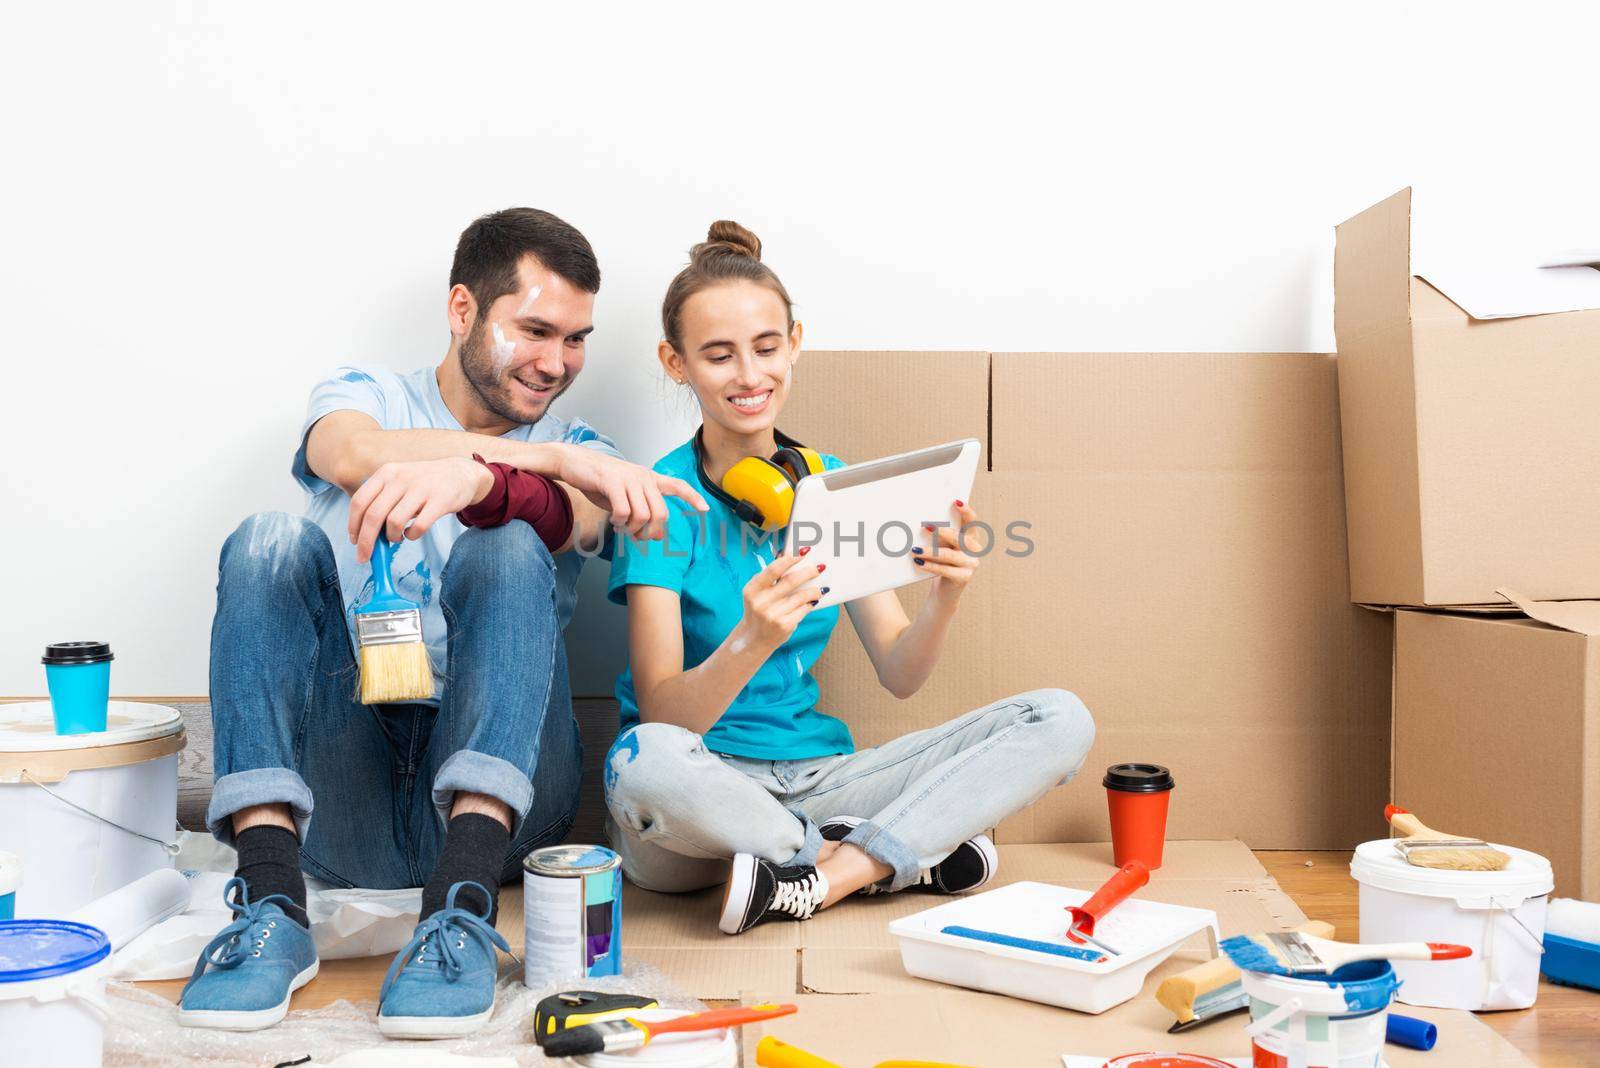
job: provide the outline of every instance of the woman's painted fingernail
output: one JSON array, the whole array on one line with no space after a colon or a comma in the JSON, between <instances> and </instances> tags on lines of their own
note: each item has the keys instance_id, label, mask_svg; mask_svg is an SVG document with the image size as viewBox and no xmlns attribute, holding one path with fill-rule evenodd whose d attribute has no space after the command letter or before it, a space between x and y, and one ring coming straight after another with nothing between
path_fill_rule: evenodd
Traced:
<instances>
[{"instance_id":1,"label":"woman's painted fingernail","mask_svg":"<svg viewBox=\"0 0 1600 1068\"><path fill-rule=\"evenodd\" d=\"M955 501L956 507L965 507L965 502L959 499Z\"/></svg>"},{"instance_id":2,"label":"woman's painted fingernail","mask_svg":"<svg viewBox=\"0 0 1600 1068\"><path fill-rule=\"evenodd\" d=\"M827 565L825 563L817 565L817 570L819 574L826 570Z\"/></svg>"},{"instance_id":3,"label":"woman's painted fingernail","mask_svg":"<svg viewBox=\"0 0 1600 1068\"><path fill-rule=\"evenodd\" d=\"M920 555L924 553L924 549L920 547L913 547L911 551L913 554Z\"/></svg>"},{"instance_id":4,"label":"woman's painted fingernail","mask_svg":"<svg viewBox=\"0 0 1600 1068\"><path fill-rule=\"evenodd\" d=\"M819 592L824 595L830 591L830 587L822 587Z\"/></svg>"},{"instance_id":5,"label":"woman's painted fingernail","mask_svg":"<svg viewBox=\"0 0 1600 1068\"><path fill-rule=\"evenodd\" d=\"M804 546L799 551L799 555L803 556L810 551L810 546Z\"/></svg>"},{"instance_id":6,"label":"woman's painted fingernail","mask_svg":"<svg viewBox=\"0 0 1600 1068\"><path fill-rule=\"evenodd\" d=\"M808 603L813 607L819 604L819 600L813 600Z\"/></svg>"}]
</instances>

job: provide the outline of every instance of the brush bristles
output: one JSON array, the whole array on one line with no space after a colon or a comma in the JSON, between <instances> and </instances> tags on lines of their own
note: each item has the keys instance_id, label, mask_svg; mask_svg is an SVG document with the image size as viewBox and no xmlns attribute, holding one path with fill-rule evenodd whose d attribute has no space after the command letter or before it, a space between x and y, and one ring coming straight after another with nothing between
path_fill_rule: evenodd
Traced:
<instances>
[{"instance_id":1,"label":"brush bristles","mask_svg":"<svg viewBox=\"0 0 1600 1068\"><path fill-rule=\"evenodd\" d=\"M1485 846L1463 848L1443 847L1430 847L1426 849L1411 849L1404 854L1408 864L1425 868L1467 871L1502 871L1510 862L1510 856L1504 852Z\"/></svg>"},{"instance_id":2,"label":"brush bristles","mask_svg":"<svg viewBox=\"0 0 1600 1068\"><path fill-rule=\"evenodd\" d=\"M364 704L397 703L427 700L434 696L434 682L431 663L425 643L415 641L363 646L360 650L361 679L359 701Z\"/></svg>"},{"instance_id":3,"label":"brush bristles","mask_svg":"<svg viewBox=\"0 0 1600 1068\"><path fill-rule=\"evenodd\" d=\"M1220 948L1239 969L1262 973L1292 976L1295 972L1285 964L1270 945L1250 936L1241 935L1228 938L1220 942Z\"/></svg>"}]
</instances>

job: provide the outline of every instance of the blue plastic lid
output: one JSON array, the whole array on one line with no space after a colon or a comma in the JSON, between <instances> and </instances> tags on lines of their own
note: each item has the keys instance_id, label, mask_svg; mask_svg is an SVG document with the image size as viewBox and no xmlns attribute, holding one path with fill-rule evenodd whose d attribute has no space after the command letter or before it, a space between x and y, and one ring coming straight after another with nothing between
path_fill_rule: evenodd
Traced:
<instances>
[{"instance_id":1,"label":"blue plastic lid","mask_svg":"<svg viewBox=\"0 0 1600 1068\"><path fill-rule=\"evenodd\" d=\"M87 968L109 956L111 949L107 936L100 929L85 924L53 919L0 920L0 983L25 982L67 974Z\"/></svg>"}]
</instances>

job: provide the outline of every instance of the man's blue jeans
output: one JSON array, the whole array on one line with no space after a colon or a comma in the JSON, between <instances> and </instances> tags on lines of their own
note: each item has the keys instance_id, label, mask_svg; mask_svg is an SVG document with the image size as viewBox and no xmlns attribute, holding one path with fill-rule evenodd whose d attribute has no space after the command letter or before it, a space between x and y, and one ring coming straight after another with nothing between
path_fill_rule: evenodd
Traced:
<instances>
[{"instance_id":1,"label":"man's blue jeans","mask_svg":"<svg viewBox=\"0 0 1600 1068\"><path fill-rule=\"evenodd\" d=\"M556 618L554 567L549 552L526 522L468 531L455 543L441 580L441 601L448 628L448 664L440 704L361 705L356 699L358 676L332 549L322 529L304 518L266 512L248 518L224 544L209 666L217 777L206 820L216 838L232 845L231 816L245 807L288 803L299 830L305 872L340 887L400 888L422 885L437 861L449 808L457 790L485 794L505 802L518 818L502 878L509 882L526 852L561 840L574 821L580 784L581 750L571 704L564 647Z\"/></svg>"}]
</instances>

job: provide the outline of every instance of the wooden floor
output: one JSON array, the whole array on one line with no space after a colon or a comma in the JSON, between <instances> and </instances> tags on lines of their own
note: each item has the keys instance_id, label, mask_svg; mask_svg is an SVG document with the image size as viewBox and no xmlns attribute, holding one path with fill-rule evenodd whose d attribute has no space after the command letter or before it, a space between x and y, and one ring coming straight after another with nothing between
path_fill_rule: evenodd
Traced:
<instances>
[{"instance_id":1,"label":"wooden floor","mask_svg":"<svg viewBox=\"0 0 1600 1068\"><path fill-rule=\"evenodd\" d=\"M1480 1014L1480 1018L1542 1067L1565 1068L1600 1065L1600 994L1541 982L1537 1007L1528 1010ZM1341 939L1357 938L1357 889L1348 872L1349 852L1258 851L1255 855L1308 916L1334 924ZM324 962L318 980L295 995L294 1009L317 1008L339 999L375 1002L377 989L388 963L386 958ZM143 984L174 999L183 985L181 981Z\"/></svg>"},{"instance_id":2,"label":"wooden floor","mask_svg":"<svg viewBox=\"0 0 1600 1068\"><path fill-rule=\"evenodd\" d=\"M1600 1064L1600 994L1541 981L1536 1006L1526 1010L1482 1013L1478 1016L1542 1068L1584 1068ZM1349 875L1350 852L1256 851L1256 856L1309 918L1333 923L1341 940L1356 940L1358 927L1357 887Z\"/></svg>"}]
</instances>

